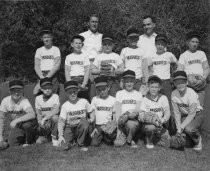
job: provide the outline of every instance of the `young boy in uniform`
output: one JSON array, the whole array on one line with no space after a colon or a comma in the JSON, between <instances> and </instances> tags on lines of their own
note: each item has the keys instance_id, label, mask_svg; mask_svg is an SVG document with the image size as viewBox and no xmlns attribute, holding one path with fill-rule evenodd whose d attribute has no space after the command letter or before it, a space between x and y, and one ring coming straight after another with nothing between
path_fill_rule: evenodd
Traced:
<instances>
[{"instance_id":1,"label":"young boy in uniform","mask_svg":"<svg viewBox=\"0 0 210 171\"><path fill-rule=\"evenodd\" d=\"M40 93L40 83L39 85L40 79L47 77L53 79L53 91L54 93L58 93L59 87L59 85L56 73L57 73L60 67L61 60L61 56L59 48L55 46L53 46L53 34L51 29L45 28L47 29L42 30L41 35L41 40L43 41L44 45L36 50L35 59L35 66L34 68L39 80L33 91L34 95L38 95L36 94Z\"/></svg>"},{"instance_id":2,"label":"young boy in uniform","mask_svg":"<svg viewBox=\"0 0 210 171\"><path fill-rule=\"evenodd\" d=\"M138 118L139 110L142 99L142 95L141 93L134 90L135 78L136 76L134 71L128 70L124 72L123 73L123 79L124 89L117 92L116 97L116 117L118 124L117 137L114 143L117 146L121 146L125 144L127 142L128 145L134 148L138 147L137 146L135 142L133 140L136 134L140 127L140 122L139 124Z\"/></svg>"},{"instance_id":3,"label":"young boy in uniform","mask_svg":"<svg viewBox=\"0 0 210 171\"><path fill-rule=\"evenodd\" d=\"M204 97L205 91L206 79L208 76L210 72L210 70L207 58L205 52L198 50L198 49L200 38L199 34L196 32L189 32L187 36L187 40L188 50L184 52L184 53L180 55L179 62L178 70L182 70L186 72L188 77L188 85L192 88L197 92L199 96L199 100L202 107L204 104Z\"/></svg>"},{"instance_id":4,"label":"young boy in uniform","mask_svg":"<svg viewBox=\"0 0 210 171\"><path fill-rule=\"evenodd\" d=\"M60 108L59 96L58 95L53 93L52 90L52 80L49 78L44 78L40 80L40 82L41 90L43 94L36 97L35 102L35 107L37 116L38 126L39 124L38 131L39 137L36 142L36 143L40 144L46 142L49 135L51 135L53 146L57 146L57 142L58 134L57 130L58 116Z\"/></svg>"},{"instance_id":5,"label":"young boy in uniform","mask_svg":"<svg viewBox=\"0 0 210 171\"><path fill-rule=\"evenodd\" d=\"M173 76L174 83L176 87L176 88L172 93L172 98L171 96L172 101L173 111L175 116L175 120L177 128L177 133L180 134L184 132L185 133L191 138L194 143L194 149L197 150L202 150L202 139L199 130L203 120L202 109L202 108L199 102L199 98L197 93L192 89L187 87L187 74L183 71L177 71Z\"/></svg>"},{"instance_id":6,"label":"young boy in uniform","mask_svg":"<svg viewBox=\"0 0 210 171\"><path fill-rule=\"evenodd\" d=\"M169 134L167 130L163 130L164 126L166 129L166 125L170 117L170 109L168 100L166 96L161 94L160 92L162 81L159 77L154 75L149 77L148 82L149 91L147 95L143 98L140 109L141 111L139 115L139 121L143 122L143 131L145 132L146 136L146 148L150 149L154 148L154 145L153 145L155 138L158 139L158 137L164 136L161 134ZM151 117L156 118L151 122L149 121L149 117Z\"/></svg>"},{"instance_id":7,"label":"young boy in uniform","mask_svg":"<svg viewBox=\"0 0 210 171\"><path fill-rule=\"evenodd\" d=\"M102 46L103 52L97 56L96 57L93 63L93 67L91 70L92 74L102 76L107 76L109 80L109 85L110 87L109 94L115 97L117 91L120 90L120 86L118 80L117 81L117 76L121 74L123 72L124 68L123 62L120 56L112 51L114 47L114 40L111 34L104 34L102 37Z\"/></svg>"},{"instance_id":8,"label":"young boy in uniform","mask_svg":"<svg viewBox=\"0 0 210 171\"><path fill-rule=\"evenodd\" d=\"M79 92L78 97L83 98L87 98L85 99L89 100L89 92L87 87L89 76L89 70L90 64L89 60L88 55L82 52L81 50L83 46L84 39L85 38L79 35L77 35L72 38L71 45L73 49L73 53L69 54L66 58L65 63L65 75L66 81L73 80L75 80L80 85L80 89L82 90L84 90Z\"/></svg>"},{"instance_id":9,"label":"young boy in uniform","mask_svg":"<svg viewBox=\"0 0 210 171\"><path fill-rule=\"evenodd\" d=\"M108 143L112 144L116 137L116 125L115 111L114 107L116 102L115 98L109 95L108 94L109 89L107 77L98 77L94 80L96 88L98 95L99 96L95 96L92 100L91 105L92 106L94 110L95 122L95 128L92 134L92 140L91 145L95 146L99 146L103 140Z\"/></svg>"},{"instance_id":10,"label":"young boy in uniform","mask_svg":"<svg viewBox=\"0 0 210 171\"><path fill-rule=\"evenodd\" d=\"M162 86L161 92L165 95L166 95L169 101L171 101L171 94L172 90L170 78L171 78L170 69L172 64L175 64L176 66L177 61L176 57L170 52L165 51L166 49L167 43L168 41L166 36L162 34L160 34L156 36L155 41L155 45L157 50L155 54L151 57L153 58L149 58L148 63L149 66L152 66L153 74L153 75L157 75L162 81Z\"/></svg>"},{"instance_id":11,"label":"young boy in uniform","mask_svg":"<svg viewBox=\"0 0 210 171\"><path fill-rule=\"evenodd\" d=\"M21 145L26 146L32 142L35 131L36 126L35 113L29 101L23 95L23 90L24 86L21 80L14 80L9 82L9 87L10 93L11 95L4 98L1 103L0 110L0 142L6 141L3 138L3 134L5 127L5 117L8 117L8 115L11 115L12 120L10 123L10 131L8 139L9 146L14 146Z\"/></svg>"},{"instance_id":12,"label":"young boy in uniform","mask_svg":"<svg viewBox=\"0 0 210 171\"><path fill-rule=\"evenodd\" d=\"M79 89L78 84L76 81L68 81L64 83L64 88L68 97L68 101L67 101L62 105L58 123L58 136L59 134L58 145L64 150L68 150L75 144L75 140L78 145L83 151L87 151L88 149L85 145L85 141L88 135L89 131L89 125L94 122L94 118L92 115L93 110L91 106L87 100L82 98L78 98L78 93ZM87 117L89 116L90 118Z\"/></svg>"},{"instance_id":13,"label":"young boy in uniform","mask_svg":"<svg viewBox=\"0 0 210 171\"><path fill-rule=\"evenodd\" d=\"M144 51L140 48L138 48L137 43L139 39L139 34L138 30L134 28L131 28L127 30L127 35L128 47L124 48L121 52L121 55L120 55L124 63L125 69L126 70L131 70L135 72L136 76L136 82L134 86L134 89L138 91L139 91L140 87L142 84L146 84L148 75L148 71L147 60L144 55Z\"/></svg>"}]
</instances>

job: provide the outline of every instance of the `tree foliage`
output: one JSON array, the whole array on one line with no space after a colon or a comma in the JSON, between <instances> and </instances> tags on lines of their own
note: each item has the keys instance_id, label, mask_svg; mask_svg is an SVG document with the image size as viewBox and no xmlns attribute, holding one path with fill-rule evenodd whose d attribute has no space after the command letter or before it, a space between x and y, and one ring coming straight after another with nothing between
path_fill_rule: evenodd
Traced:
<instances>
[{"instance_id":1,"label":"tree foliage","mask_svg":"<svg viewBox=\"0 0 210 171\"><path fill-rule=\"evenodd\" d=\"M70 51L70 40L73 35L83 32L87 29L88 16L93 13L97 13L100 17L100 33L112 32L116 39L116 46L115 50L118 54L126 44L125 34L127 29L131 26L136 26L142 33L142 17L147 14L150 14L156 17L157 26L156 31L158 33L165 33L168 37L170 41L168 48L171 51L178 57L185 50L185 34L192 30L196 30L200 32L203 38L203 44L201 44L201 48L208 53L209 42L210 38L208 35L209 21L209 10L208 1L204 0L173 0L98 0L60 0L24 1L12 1L0 1L0 26L0 60L1 66L0 70L2 80L8 77L14 77L23 78L27 80L34 81L36 77L34 70L34 56L36 49L42 45L38 32L45 26L50 26L54 30L55 36L55 45L59 47L62 53L62 57L61 78L63 78L63 69L65 57Z\"/></svg>"}]
</instances>

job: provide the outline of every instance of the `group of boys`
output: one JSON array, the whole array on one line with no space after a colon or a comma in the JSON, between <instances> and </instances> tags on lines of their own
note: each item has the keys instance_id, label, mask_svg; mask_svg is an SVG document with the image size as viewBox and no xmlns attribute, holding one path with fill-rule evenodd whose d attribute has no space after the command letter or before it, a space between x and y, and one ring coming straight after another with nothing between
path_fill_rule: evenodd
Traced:
<instances>
[{"instance_id":1,"label":"group of boys","mask_svg":"<svg viewBox=\"0 0 210 171\"><path fill-rule=\"evenodd\" d=\"M57 94L58 84L56 74L60 66L61 57L59 49L53 45L53 35L51 30L42 30L43 47L37 49L35 57L35 71L39 77L39 81L34 90L34 94L36 94L35 105L35 113L29 101L23 95L23 83L18 80L14 80L9 83L10 95L2 100L0 108L0 148L4 149L15 144L22 144L26 146L32 142L36 136L36 143L42 143L52 140L52 144L58 148L63 150L67 150L76 145L84 151L88 150L87 145L98 146L103 142L117 146L122 146L126 144L133 148L137 148L136 138L140 132L145 134L145 138L146 148L150 149L154 148L154 144L158 144L162 146L174 148L183 148L186 144L187 137L193 141L195 150L202 150L202 140L200 132L200 127L202 122L203 98L205 87L205 81L210 72L208 62L205 53L197 49L200 38L198 34L192 33L188 34L187 42L189 49L180 56L179 63L173 54L166 51L168 39L164 34L155 35L155 42L156 50L151 57L146 55L143 49L138 47L139 35L138 30L133 27L127 30L127 36L128 46L122 50L120 55L113 52L115 42L113 36L109 34L102 34L102 49L100 54L96 55L93 62L86 52L82 50L83 44L85 40L84 36L78 35L74 36L71 41L71 46L74 51L65 58L65 80L64 87L65 93L68 99L65 103L61 105ZM3 137L5 116L11 113L12 119L10 126L11 129L7 143ZM176 125L175 134L169 134L170 120L173 117ZM96 91L96 96L90 99L90 84L94 84ZM178 66L178 70L171 75L170 66L174 63ZM175 88L172 93L172 82ZM90 81L90 74L93 78Z\"/></svg>"}]
</instances>

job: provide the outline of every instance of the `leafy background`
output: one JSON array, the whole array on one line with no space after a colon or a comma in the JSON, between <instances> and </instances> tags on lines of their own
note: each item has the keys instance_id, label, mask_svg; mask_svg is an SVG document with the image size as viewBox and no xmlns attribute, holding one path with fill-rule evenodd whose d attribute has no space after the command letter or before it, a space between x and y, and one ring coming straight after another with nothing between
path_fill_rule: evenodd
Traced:
<instances>
[{"instance_id":1,"label":"leafy background","mask_svg":"<svg viewBox=\"0 0 210 171\"><path fill-rule=\"evenodd\" d=\"M110 32L115 36L116 40L115 52L120 53L121 49L126 46L126 42L125 35L126 31L130 26L134 26L139 29L142 34L142 17L147 14L155 15L157 24L156 33L165 33L168 37L170 41L167 49L172 52L179 58L179 55L186 50L185 39L185 34L195 29L201 33L202 39L200 48L206 52L209 59L210 49L210 39L209 32L210 24L209 19L210 13L208 0L158 0L67 0L62 0L24 1L13 0L11 1L0 1L0 76L1 82L13 78L20 78L28 82L33 82L37 79L34 70L34 57L36 49L43 45L38 34L41 29L46 26L50 26L54 30L55 36L54 44L60 48L62 55L62 63L60 71L60 78L63 83L64 79L64 64L65 56L71 52L70 45L70 40L72 36L87 30L87 26L88 16L93 13L97 13L100 18L100 27L99 29L101 33Z\"/></svg>"}]
</instances>

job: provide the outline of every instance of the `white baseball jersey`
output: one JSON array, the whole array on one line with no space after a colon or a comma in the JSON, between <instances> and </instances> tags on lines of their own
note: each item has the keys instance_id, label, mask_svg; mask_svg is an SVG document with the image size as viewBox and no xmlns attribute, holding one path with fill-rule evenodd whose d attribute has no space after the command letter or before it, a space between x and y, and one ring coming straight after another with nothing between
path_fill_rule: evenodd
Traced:
<instances>
[{"instance_id":1,"label":"white baseball jersey","mask_svg":"<svg viewBox=\"0 0 210 171\"><path fill-rule=\"evenodd\" d=\"M35 58L37 58L41 60L41 67L40 65L41 71L49 71L53 68L54 62L56 57L61 57L60 51L58 47L54 46L53 46L49 49L48 50L45 46L41 46L43 47L38 48L35 55Z\"/></svg>"},{"instance_id":2,"label":"white baseball jersey","mask_svg":"<svg viewBox=\"0 0 210 171\"><path fill-rule=\"evenodd\" d=\"M181 96L180 95L179 91L177 89L173 91L171 96L172 102L173 103L177 104L180 112L184 115L188 115L189 111L189 109L190 105L195 104L197 104L197 111L203 110L202 109L202 108L200 104L198 95L193 89L189 88L187 88L186 92L183 97Z\"/></svg>"},{"instance_id":3,"label":"white baseball jersey","mask_svg":"<svg viewBox=\"0 0 210 171\"><path fill-rule=\"evenodd\" d=\"M134 90L130 92L129 92L124 89L125 90L121 90L116 93L116 101L120 102L122 105L122 114L129 110L132 110L136 108L136 105L138 101L141 102L142 100L142 95L141 93L136 91L137 90Z\"/></svg>"},{"instance_id":4,"label":"white baseball jersey","mask_svg":"<svg viewBox=\"0 0 210 171\"><path fill-rule=\"evenodd\" d=\"M157 35L158 34L154 33L149 37L145 34L141 35L139 38L139 40L137 44L138 46L139 47L143 49L145 53L145 57L148 58L149 58L156 52L155 39L155 38Z\"/></svg>"},{"instance_id":5,"label":"white baseball jersey","mask_svg":"<svg viewBox=\"0 0 210 171\"><path fill-rule=\"evenodd\" d=\"M124 61L125 71L127 70L131 70L134 71L136 75L136 79L140 79L142 76L142 61L145 57L144 55L144 51L140 48L132 49L134 48L125 47L127 48L122 49L121 54L122 55L120 55L123 61Z\"/></svg>"},{"instance_id":6,"label":"white baseball jersey","mask_svg":"<svg viewBox=\"0 0 210 171\"><path fill-rule=\"evenodd\" d=\"M120 56L117 54L113 52L112 53L106 54L107 53L102 53L97 56L96 57L93 63L100 71L101 62L103 61L108 63L112 65L115 69L118 68L122 63L123 65L123 62Z\"/></svg>"},{"instance_id":7,"label":"white baseball jersey","mask_svg":"<svg viewBox=\"0 0 210 171\"><path fill-rule=\"evenodd\" d=\"M84 76L85 74L85 69L84 71L85 66L91 65L90 64L90 62L88 57L87 54L83 53L80 54L72 53L68 55L65 60L65 64L66 66L70 66L71 68L70 75L73 76L82 76L80 75Z\"/></svg>"},{"instance_id":8,"label":"white baseball jersey","mask_svg":"<svg viewBox=\"0 0 210 171\"><path fill-rule=\"evenodd\" d=\"M141 110L146 112L150 112L154 114L158 115L158 116L160 119L164 117L164 113L166 108L169 108L169 103L167 97L164 95L160 95L157 99L156 101L152 99L147 95L148 96L144 97L141 103L141 107L140 108Z\"/></svg>"},{"instance_id":9,"label":"white baseball jersey","mask_svg":"<svg viewBox=\"0 0 210 171\"><path fill-rule=\"evenodd\" d=\"M43 98L43 95L40 95L36 97L35 102L35 108L41 110L42 117L47 116L45 115L51 114L52 109L56 106L58 105L59 107L60 103L59 100L59 96L57 94L53 94L46 102Z\"/></svg>"},{"instance_id":10,"label":"white baseball jersey","mask_svg":"<svg viewBox=\"0 0 210 171\"><path fill-rule=\"evenodd\" d=\"M180 64L184 65L185 69L185 73L186 71L187 75L192 74L198 74L203 76L204 72L203 71L202 63L207 60L206 54L202 51L198 50L194 53L193 53L188 50L186 51L182 54L180 55L179 62Z\"/></svg>"},{"instance_id":11,"label":"white baseball jersey","mask_svg":"<svg viewBox=\"0 0 210 171\"><path fill-rule=\"evenodd\" d=\"M176 63L177 61L176 57L170 52L166 52L160 55L156 53L151 57L153 58L150 58L148 63L153 66L153 75L157 75L160 78L164 80L169 79L170 79L170 64L172 63Z\"/></svg>"},{"instance_id":12,"label":"white baseball jersey","mask_svg":"<svg viewBox=\"0 0 210 171\"><path fill-rule=\"evenodd\" d=\"M14 119L18 118L26 114L26 110L29 108L33 108L32 107L29 101L29 100L24 97L21 98L18 102L19 103L15 103L12 99L11 96L8 96L4 98L1 103L0 110L1 111L5 113L11 114L13 120Z\"/></svg>"},{"instance_id":13,"label":"white baseball jersey","mask_svg":"<svg viewBox=\"0 0 210 171\"><path fill-rule=\"evenodd\" d=\"M115 109L114 108L116 100L114 97L110 96L107 97L109 98L103 99L98 96L94 96L92 100L91 105L95 111L95 115L96 123L97 125L101 125L105 124L110 121L112 120L113 113Z\"/></svg>"},{"instance_id":14,"label":"white baseball jersey","mask_svg":"<svg viewBox=\"0 0 210 171\"><path fill-rule=\"evenodd\" d=\"M89 29L88 31L81 33L82 34L79 34L85 38L84 43L84 47L83 45L82 51L88 55L89 59L94 58L98 55L102 48L102 34L97 32L95 33L91 32Z\"/></svg>"},{"instance_id":15,"label":"white baseball jersey","mask_svg":"<svg viewBox=\"0 0 210 171\"><path fill-rule=\"evenodd\" d=\"M78 125L81 119L79 118L85 117L86 119L87 113L89 113L93 111L93 109L92 107L86 99L82 99L82 98L78 100L76 104L73 104L68 101L67 101L62 105L60 115L61 118L64 119L69 126L73 127Z\"/></svg>"}]
</instances>

